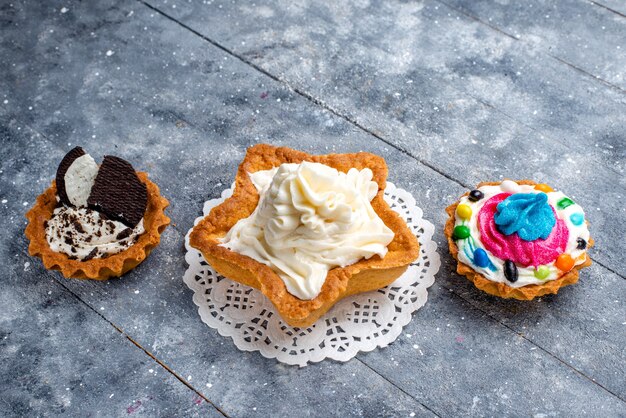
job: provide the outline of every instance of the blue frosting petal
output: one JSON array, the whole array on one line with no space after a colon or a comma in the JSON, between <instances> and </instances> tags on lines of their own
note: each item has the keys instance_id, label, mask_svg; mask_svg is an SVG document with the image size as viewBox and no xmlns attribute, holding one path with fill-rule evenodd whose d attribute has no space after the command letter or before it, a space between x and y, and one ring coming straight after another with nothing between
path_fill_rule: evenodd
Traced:
<instances>
[{"instance_id":1,"label":"blue frosting petal","mask_svg":"<svg viewBox=\"0 0 626 418\"><path fill-rule=\"evenodd\" d=\"M549 235L556 223L556 219L553 211L551 207L547 202L548 198L545 193L518 193L510 196L496 206L497 212L494 216L495 222L501 232L506 235L517 233L522 240L529 241L533 241L539 238L546 239Z\"/></svg>"}]
</instances>

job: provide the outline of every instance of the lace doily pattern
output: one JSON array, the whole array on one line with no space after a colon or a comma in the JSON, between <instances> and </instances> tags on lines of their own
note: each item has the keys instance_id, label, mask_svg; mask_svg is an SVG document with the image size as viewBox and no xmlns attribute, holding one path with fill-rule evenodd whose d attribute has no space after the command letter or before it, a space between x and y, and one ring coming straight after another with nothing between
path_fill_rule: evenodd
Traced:
<instances>
[{"instance_id":1,"label":"lace doily pattern","mask_svg":"<svg viewBox=\"0 0 626 418\"><path fill-rule=\"evenodd\" d=\"M215 272L198 251L189 246L189 232L185 241L187 252L185 257L189 267L184 276L184 281L194 293L193 299L203 322L224 336L230 337L239 349L245 351L259 351L264 357L274 358L283 363L302 366L329 358L339 361L348 361L360 351L369 351L387 346L399 336L403 328L411 319L412 314L427 302L427 290L434 282L434 277L440 266L440 260L433 239L434 225L423 218L423 213L410 193L388 182L385 191L385 201L402 217L417 236L420 244L420 258L410 265L406 272L388 287L375 291L350 296L338 303L313 325L307 328L294 328L284 323L269 301L260 291L227 279ZM203 210L204 216L225 199L232 195L231 188L223 191L220 198L205 202Z\"/></svg>"}]
</instances>

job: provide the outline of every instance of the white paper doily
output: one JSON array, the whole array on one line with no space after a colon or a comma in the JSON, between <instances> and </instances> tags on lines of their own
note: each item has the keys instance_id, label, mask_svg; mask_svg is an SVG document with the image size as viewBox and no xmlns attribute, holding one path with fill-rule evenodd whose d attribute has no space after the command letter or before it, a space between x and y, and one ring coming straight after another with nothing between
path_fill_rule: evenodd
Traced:
<instances>
[{"instance_id":1,"label":"white paper doily","mask_svg":"<svg viewBox=\"0 0 626 418\"><path fill-rule=\"evenodd\" d=\"M274 358L283 363L302 366L328 358L346 362L360 351L370 351L378 347L385 347L396 339L415 311L424 305L427 299L427 290L434 282L434 277L440 266L440 259L433 239L434 225L422 218L423 213L410 193L387 182L384 198L394 211L400 214L418 238L420 245L420 258L410 265L406 272L387 288L351 296L339 302L310 328L293 328L282 321L271 303L260 291L224 278L212 269L197 250L189 246L189 231L186 236L185 243L187 251L185 258L189 266L183 280L194 293L193 299L203 322L224 336L231 337L238 348L244 351L259 351L264 357ZM232 195L232 188L223 191L220 198L206 201L203 210L204 217L216 206ZM195 225L203 218L198 217Z\"/></svg>"}]
</instances>

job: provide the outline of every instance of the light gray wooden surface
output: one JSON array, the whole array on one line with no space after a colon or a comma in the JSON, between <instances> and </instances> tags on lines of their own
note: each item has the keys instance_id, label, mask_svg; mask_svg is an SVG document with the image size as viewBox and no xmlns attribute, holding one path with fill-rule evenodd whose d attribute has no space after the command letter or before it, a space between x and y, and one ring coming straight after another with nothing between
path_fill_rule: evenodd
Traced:
<instances>
[{"instance_id":1,"label":"light gray wooden surface","mask_svg":"<svg viewBox=\"0 0 626 418\"><path fill-rule=\"evenodd\" d=\"M148 0L144 2L0 2L0 222L3 232L0 248L5 265L0 291L0 415L89 415L366 416L457 416L624 416L626 412L626 296L624 254L626 123L626 21L623 2L570 0L561 2L377 1L318 2L281 0L262 2ZM238 351L231 341L202 323L182 278L185 269L183 239L206 199L216 197L232 180L246 147L260 141L316 153L370 151L386 157L391 181L410 191L438 230L436 235L443 264L428 301L394 344L344 363L327 361L301 369ZM591 252L595 264L583 272L580 283L552 296L529 302L504 301L484 295L455 273L441 229L446 217L443 209L476 182L506 178L532 178L560 188L585 207L597 245ZM64 279L27 255L23 214L50 181L63 154L78 144L95 156L118 154L149 174L169 200L172 224L149 259L123 278L102 283Z\"/></svg>"}]
</instances>

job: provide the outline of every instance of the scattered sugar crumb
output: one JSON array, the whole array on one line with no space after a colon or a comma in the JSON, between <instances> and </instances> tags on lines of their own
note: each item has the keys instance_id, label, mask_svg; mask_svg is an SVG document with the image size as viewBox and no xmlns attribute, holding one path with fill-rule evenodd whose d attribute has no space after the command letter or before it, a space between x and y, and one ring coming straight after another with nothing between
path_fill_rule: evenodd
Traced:
<instances>
[{"instance_id":1,"label":"scattered sugar crumb","mask_svg":"<svg viewBox=\"0 0 626 418\"><path fill-rule=\"evenodd\" d=\"M213 386L211 383L207 383L206 385L209 389L210 388Z\"/></svg>"},{"instance_id":2,"label":"scattered sugar crumb","mask_svg":"<svg viewBox=\"0 0 626 418\"><path fill-rule=\"evenodd\" d=\"M135 294L139 294L139 290L135 290L134 292Z\"/></svg>"},{"instance_id":3,"label":"scattered sugar crumb","mask_svg":"<svg viewBox=\"0 0 626 418\"><path fill-rule=\"evenodd\" d=\"M64 7L62 7L60 11L63 14L67 13L69 10L68 8Z\"/></svg>"},{"instance_id":4,"label":"scattered sugar crumb","mask_svg":"<svg viewBox=\"0 0 626 418\"><path fill-rule=\"evenodd\" d=\"M111 50L107 50L106 52L106 56L112 56L115 52Z\"/></svg>"}]
</instances>

